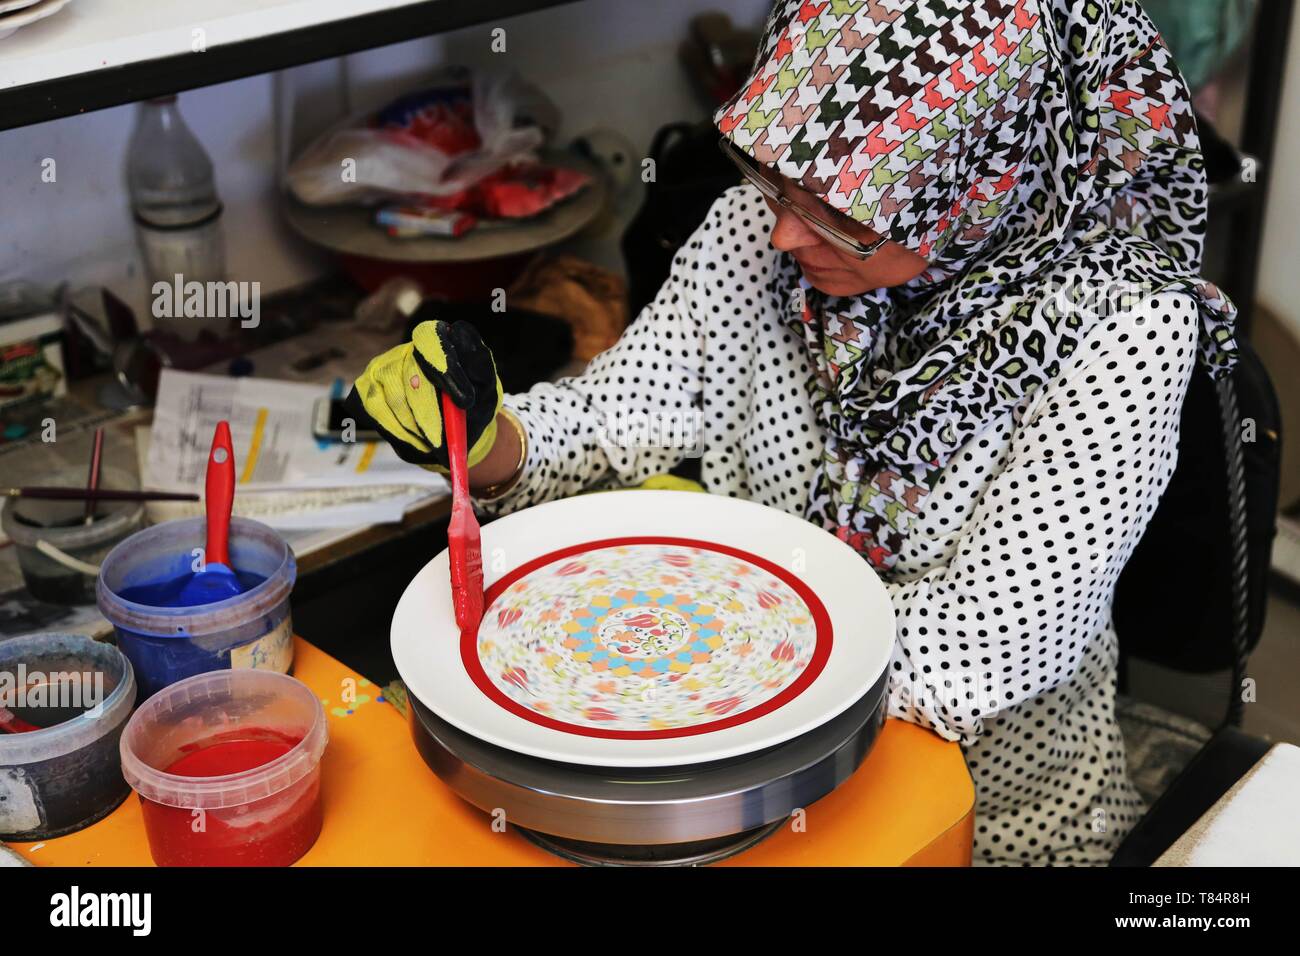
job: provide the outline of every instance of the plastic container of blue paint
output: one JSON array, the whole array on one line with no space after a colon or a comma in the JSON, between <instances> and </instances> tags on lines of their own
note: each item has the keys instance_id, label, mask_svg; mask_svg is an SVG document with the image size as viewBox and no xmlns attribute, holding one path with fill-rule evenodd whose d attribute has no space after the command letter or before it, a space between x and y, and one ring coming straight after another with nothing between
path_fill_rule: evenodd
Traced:
<instances>
[{"instance_id":1,"label":"plastic container of blue paint","mask_svg":"<svg viewBox=\"0 0 1300 956\"><path fill-rule=\"evenodd\" d=\"M80 635L42 632L0 641L0 715L14 732L0 732L0 840L26 842L49 839L79 830L107 816L130 792L121 770L119 740L136 701L136 686L129 661L115 647Z\"/></svg>"},{"instance_id":2,"label":"plastic container of blue paint","mask_svg":"<svg viewBox=\"0 0 1300 956\"><path fill-rule=\"evenodd\" d=\"M178 578L192 570L196 552L205 546L205 517L166 522L138 532L115 547L103 561L97 583L97 605L116 631L117 643L134 668L142 700L174 682L199 673L244 668L290 672L293 658L292 631L289 596L296 579L296 562L291 548L276 531L258 522L234 516L231 520L229 546L232 566L238 575L253 575L263 580L242 594L211 604L182 607L155 606L126 598L122 592Z\"/></svg>"}]
</instances>

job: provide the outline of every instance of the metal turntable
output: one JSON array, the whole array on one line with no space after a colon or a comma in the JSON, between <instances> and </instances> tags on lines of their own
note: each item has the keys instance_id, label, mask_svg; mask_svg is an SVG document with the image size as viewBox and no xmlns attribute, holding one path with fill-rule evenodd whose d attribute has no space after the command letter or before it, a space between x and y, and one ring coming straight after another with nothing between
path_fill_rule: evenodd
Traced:
<instances>
[{"instance_id":1,"label":"metal turntable","mask_svg":"<svg viewBox=\"0 0 1300 956\"><path fill-rule=\"evenodd\" d=\"M606 768L562 763L520 754L481 741L440 719L415 697L409 697L412 733L418 750L434 772L461 797L489 814L499 810L534 843L565 859L589 865L696 865L715 861L746 850L783 825L795 811L807 807L847 780L870 752L885 718L887 675L883 675L862 698L839 715L802 736L759 752L708 763L664 768Z\"/></svg>"}]
</instances>

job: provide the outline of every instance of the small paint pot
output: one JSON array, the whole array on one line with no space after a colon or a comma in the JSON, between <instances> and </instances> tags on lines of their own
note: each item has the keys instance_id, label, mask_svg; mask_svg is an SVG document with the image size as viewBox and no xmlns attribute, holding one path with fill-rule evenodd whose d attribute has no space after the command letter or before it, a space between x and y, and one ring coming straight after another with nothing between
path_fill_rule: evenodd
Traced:
<instances>
[{"instance_id":1,"label":"small paint pot","mask_svg":"<svg viewBox=\"0 0 1300 956\"><path fill-rule=\"evenodd\" d=\"M27 590L36 599L60 605L90 604L95 601L96 568L113 547L140 527L146 510L142 502L98 501L91 524L84 523L85 502L20 498L6 498L0 511L0 528L15 544L18 561ZM136 490L138 486L133 476L119 469L105 467L100 475L102 488L117 490ZM56 474L51 483L60 486L78 486L85 482L85 473L68 470Z\"/></svg>"},{"instance_id":2,"label":"small paint pot","mask_svg":"<svg viewBox=\"0 0 1300 956\"><path fill-rule=\"evenodd\" d=\"M234 670L207 673L176 682L140 705L121 736L120 749L124 777L141 798L145 827L153 860L160 866L286 866L301 857L315 843L322 826L320 763L328 738L324 711L315 693L298 679L268 671Z\"/></svg>"},{"instance_id":3,"label":"small paint pot","mask_svg":"<svg viewBox=\"0 0 1300 956\"><path fill-rule=\"evenodd\" d=\"M242 594L209 604L186 607L157 607L123 598L124 589L175 579L192 570L196 552L205 546L206 519L202 517L165 522L138 532L114 548L103 561L97 585L97 607L116 629L118 645L131 661L144 698L185 677L216 670L259 669L289 673L293 659L292 628L289 598L296 576L296 563L291 548L276 531L258 522L238 517L231 518L229 550L235 572L256 574L265 580Z\"/></svg>"},{"instance_id":4,"label":"small paint pot","mask_svg":"<svg viewBox=\"0 0 1300 956\"><path fill-rule=\"evenodd\" d=\"M131 664L117 648L80 635L47 633L0 640L0 718L10 725L37 728L14 734L0 730L0 839L17 842L44 840L80 830L109 814L130 793L120 768L119 741L137 695Z\"/></svg>"}]
</instances>

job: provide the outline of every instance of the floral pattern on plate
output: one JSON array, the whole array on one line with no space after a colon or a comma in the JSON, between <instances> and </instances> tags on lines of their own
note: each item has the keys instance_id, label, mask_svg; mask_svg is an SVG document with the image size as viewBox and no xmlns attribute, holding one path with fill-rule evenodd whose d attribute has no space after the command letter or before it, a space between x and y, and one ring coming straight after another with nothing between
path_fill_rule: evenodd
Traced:
<instances>
[{"instance_id":1,"label":"floral pattern on plate","mask_svg":"<svg viewBox=\"0 0 1300 956\"><path fill-rule=\"evenodd\" d=\"M484 615L475 650L465 661L477 678L526 712L580 734L586 728L659 736L666 731L745 719L742 714L769 711L780 696L799 692L812 676L808 668L828 652L829 632L819 655L817 618L796 588L757 562L709 548L654 544L632 544L599 548L559 558L534 568L500 592Z\"/></svg>"}]
</instances>

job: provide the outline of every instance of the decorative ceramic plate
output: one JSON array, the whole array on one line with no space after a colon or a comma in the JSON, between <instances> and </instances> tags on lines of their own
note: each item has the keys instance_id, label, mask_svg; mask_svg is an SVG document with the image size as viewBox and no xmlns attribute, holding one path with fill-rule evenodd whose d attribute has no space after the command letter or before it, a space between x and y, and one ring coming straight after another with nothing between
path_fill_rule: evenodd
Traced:
<instances>
[{"instance_id":1,"label":"decorative ceramic plate","mask_svg":"<svg viewBox=\"0 0 1300 956\"><path fill-rule=\"evenodd\" d=\"M737 499L670 491L621 491L576 497L528 509L484 526L485 616L478 633L462 640L452 613L447 554L440 554L411 582L394 615L391 648L407 688L440 717L484 741L547 759L602 766L666 766L715 760L763 749L806 732L839 714L870 688L888 663L895 623L887 593L868 563L835 537L789 514Z\"/></svg>"}]
</instances>

